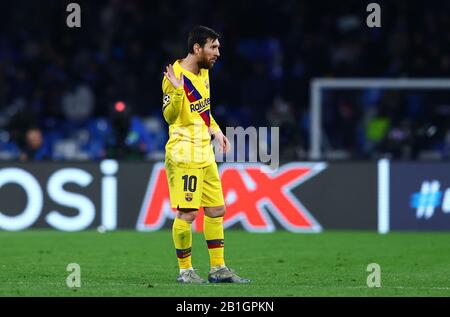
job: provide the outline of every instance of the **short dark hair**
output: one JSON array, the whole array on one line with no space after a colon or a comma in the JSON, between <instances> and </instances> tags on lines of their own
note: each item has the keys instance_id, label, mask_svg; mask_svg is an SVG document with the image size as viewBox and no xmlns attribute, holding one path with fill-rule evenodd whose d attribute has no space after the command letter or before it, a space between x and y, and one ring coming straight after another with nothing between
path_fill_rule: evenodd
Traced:
<instances>
[{"instance_id":1,"label":"short dark hair","mask_svg":"<svg viewBox=\"0 0 450 317\"><path fill-rule=\"evenodd\" d=\"M203 26L197 25L199 26L196 26L190 31L188 39L188 47L189 53L194 53L193 47L196 43L200 45L203 48L209 38L213 41L214 41L220 37L219 33L218 33L210 28Z\"/></svg>"}]
</instances>

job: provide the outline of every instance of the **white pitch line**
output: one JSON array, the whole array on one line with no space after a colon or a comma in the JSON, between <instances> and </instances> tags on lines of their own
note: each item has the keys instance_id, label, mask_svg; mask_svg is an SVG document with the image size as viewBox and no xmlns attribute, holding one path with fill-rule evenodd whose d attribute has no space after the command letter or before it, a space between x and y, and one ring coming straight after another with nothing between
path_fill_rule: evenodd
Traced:
<instances>
[{"instance_id":1,"label":"white pitch line","mask_svg":"<svg viewBox=\"0 0 450 317\"><path fill-rule=\"evenodd\" d=\"M450 287L423 287L401 286L382 286L378 288L374 287L374 288L379 289L398 289L419 290L450 290ZM370 289L366 286L325 286L303 285L295 285L295 287L312 289L313 288L317 288L321 289L325 288L340 289ZM105 286L120 286L133 285L140 286L148 283L103 283L101 284L89 284L84 287L86 288L90 287ZM23 285L30 284L37 285L37 283L32 283L21 281L15 282L4 282L1 284L6 285L18 284ZM39 285L54 285L56 286L64 284L59 283L54 283L48 282L50 283L39 283ZM166 284L152 284L155 286L163 286Z\"/></svg>"}]
</instances>

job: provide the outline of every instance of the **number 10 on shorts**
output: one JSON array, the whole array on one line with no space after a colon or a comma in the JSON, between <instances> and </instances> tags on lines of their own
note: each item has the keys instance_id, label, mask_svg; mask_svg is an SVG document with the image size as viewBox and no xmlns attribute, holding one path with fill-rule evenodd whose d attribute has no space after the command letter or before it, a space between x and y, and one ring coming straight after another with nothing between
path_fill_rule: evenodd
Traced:
<instances>
[{"instance_id":1,"label":"number 10 on shorts","mask_svg":"<svg viewBox=\"0 0 450 317\"><path fill-rule=\"evenodd\" d=\"M194 175L188 176L190 175L184 175L182 177L184 184L184 192L188 192L186 191L192 192L192 193L196 191L197 187L197 177Z\"/></svg>"},{"instance_id":2,"label":"number 10 on shorts","mask_svg":"<svg viewBox=\"0 0 450 317\"><path fill-rule=\"evenodd\" d=\"M202 185L203 177L202 179L201 169L186 169L180 170L176 179L176 183L178 195L177 199L179 207L184 208L190 208L197 209L200 207L202 191Z\"/></svg>"}]
</instances>

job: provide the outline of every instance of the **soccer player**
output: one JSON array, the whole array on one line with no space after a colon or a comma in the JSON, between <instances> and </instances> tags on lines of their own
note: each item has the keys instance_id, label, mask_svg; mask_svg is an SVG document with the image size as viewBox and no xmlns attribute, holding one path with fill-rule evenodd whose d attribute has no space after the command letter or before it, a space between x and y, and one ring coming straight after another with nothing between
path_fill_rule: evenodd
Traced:
<instances>
[{"instance_id":1,"label":"soccer player","mask_svg":"<svg viewBox=\"0 0 450 317\"><path fill-rule=\"evenodd\" d=\"M165 167L169 186L171 206L178 209L173 223L172 234L180 271L177 281L184 283L206 283L193 268L191 260L192 234L191 227L200 207L204 207L204 235L208 247L211 268L208 277L209 282L216 283L222 282L247 283L251 281L240 277L225 265L224 256L224 239L223 218L225 211L223 192L211 141L217 140L220 152L230 151L230 143L210 113L210 94L209 71L214 65L220 55L219 35L212 29L202 26L196 26L191 30L188 40L188 54L185 58L168 65L162 82L163 96L163 115L169 126L169 139L166 145Z\"/></svg>"}]
</instances>

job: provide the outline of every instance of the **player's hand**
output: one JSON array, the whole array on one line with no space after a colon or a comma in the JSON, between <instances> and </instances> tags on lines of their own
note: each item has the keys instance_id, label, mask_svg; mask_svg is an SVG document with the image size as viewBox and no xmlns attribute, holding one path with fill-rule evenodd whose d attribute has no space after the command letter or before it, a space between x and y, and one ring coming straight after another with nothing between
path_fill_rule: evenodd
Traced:
<instances>
[{"instance_id":1,"label":"player's hand","mask_svg":"<svg viewBox=\"0 0 450 317\"><path fill-rule=\"evenodd\" d=\"M164 72L165 77L166 77L175 89L179 89L178 88L183 86L184 84L184 82L183 73L180 73L180 78L177 78L175 75L173 67L170 63L167 67L166 65L166 72Z\"/></svg>"},{"instance_id":2,"label":"player's hand","mask_svg":"<svg viewBox=\"0 0 450 317\"><path fill-rule=\"evenodd\" d=\"M222 153L227 153L229 152L231 148L230 143L227 137L220 131L219 131L214 134L216 140L217 138L219 145L219 151Z\"/></svg>"}]
</instances>

